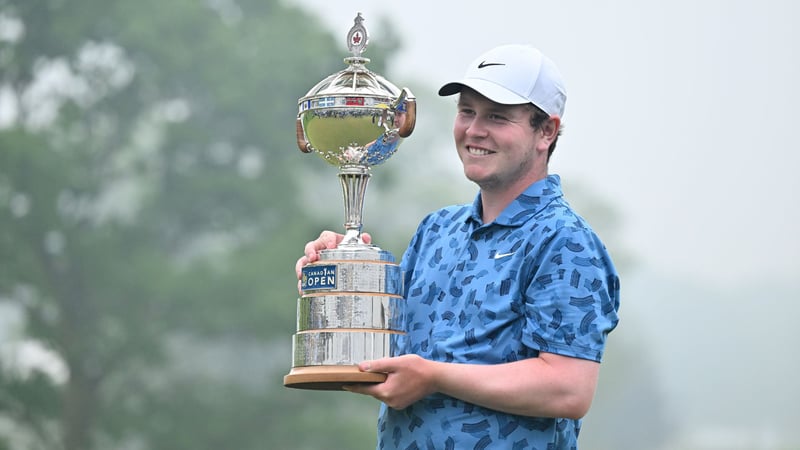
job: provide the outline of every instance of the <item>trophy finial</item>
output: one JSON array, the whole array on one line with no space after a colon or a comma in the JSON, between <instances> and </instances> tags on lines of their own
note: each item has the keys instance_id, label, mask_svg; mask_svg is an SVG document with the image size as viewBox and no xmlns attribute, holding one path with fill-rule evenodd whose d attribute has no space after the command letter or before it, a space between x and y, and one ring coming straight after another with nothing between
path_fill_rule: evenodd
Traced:
<instances>
[{"instance_id":1,"label":"trophy finial","mask_svg":"<svg viewBox=\"0 0 800 450\"><path fill-rule=\"evenodd\" d=\"M365 51L368 43L368 33L366 28L363 23L364 19L360 11L355 18L353 27L349 31L347 36L348 44L348 49L353 56L357 57Z\"/></svg>"}]
</instances>

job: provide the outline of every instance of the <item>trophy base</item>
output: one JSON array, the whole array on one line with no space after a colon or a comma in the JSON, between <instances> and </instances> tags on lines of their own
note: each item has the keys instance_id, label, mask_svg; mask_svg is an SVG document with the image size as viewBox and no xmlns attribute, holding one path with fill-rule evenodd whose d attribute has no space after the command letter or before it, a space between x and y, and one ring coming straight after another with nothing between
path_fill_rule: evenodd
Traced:
<instances>
[{"instance_id":1,"label":"trophy base","mask_svg":"<svg viewBox=\"0 0 800 450\"><path fill-rule=\"evenodd\" d=\"M383 373L361 372L357 366L304 366L302 367L294 367L284 378L284 386L292 388L315 390L342 390L343 385L363 383L379 383L385 381L387 375Z\"/></svg>"}]
</instances>

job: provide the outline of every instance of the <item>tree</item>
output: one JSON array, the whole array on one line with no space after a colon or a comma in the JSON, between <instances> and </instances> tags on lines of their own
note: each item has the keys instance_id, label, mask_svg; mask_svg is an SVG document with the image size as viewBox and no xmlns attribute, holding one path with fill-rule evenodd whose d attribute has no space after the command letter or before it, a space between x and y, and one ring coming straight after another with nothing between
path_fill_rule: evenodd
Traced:
<instances>
[{"instance_id":1,"label":"tree","mask_svg":"<svg viewBox=\"0 0 800 450\"><path fill-rule=\"evenodd\" d=\"M323 33L315 18L275 0L229 2L86 0L50 1L0 0L0 96L7 119L0 130L0 296L24 311L26 337L42 344L62 360L69 375L61 382L38 372L24 376L0 364L0 422L12 422L17 432L0 432L0 449L26 441L29 448L233 448L296 447L359 447L355 442L372 442L374 403L336 393L289 392L280 385L280 376L289 369L289 336L293 333L296 291L292 267L300 245L319 231L297 205L296 182L324 163L297 164L293 129L297 99L324 76L341 69L344 45ZM373 45L372 56L387 50ZM380 57L370 68L381 71Z\"/></svg>"}]
</instances>

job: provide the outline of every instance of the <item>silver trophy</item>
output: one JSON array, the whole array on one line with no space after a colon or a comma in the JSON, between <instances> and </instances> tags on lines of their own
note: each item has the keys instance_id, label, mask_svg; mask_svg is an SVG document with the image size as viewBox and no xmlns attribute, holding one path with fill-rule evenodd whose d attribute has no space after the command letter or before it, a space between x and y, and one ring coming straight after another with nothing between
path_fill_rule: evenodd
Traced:
<instances>
[{"instance_id":1,"label":"silver trophy","mask_svg":"<svg viewBox=\"0 0 800 450\"><path fill-rule=\"evenodd\" d=\"M312 88L298 101L299 110L296 126L298 147L305 153L314 152L338 169L344 199L345 221L344 239L337 248L321 251L320 260L302 269L301 292L297 307L297 330L293 337L292 369L284 378L284 386L303 389L338 390L345 384L385 381L386 374L360 372L356 365L361 361L393 356L398 353L398 338L404 334L403 276L391 253L364 242L361 237L364 199L371 167L382 163L394 154L402 140L413 132L416 118L416 100L407 88L401 89L364 67L371 60L361 56L368 44L368 35L359 12L347 36L348 46L352 56L343 59L348 68L327 77Z\"/></svg>"}]
</instances>

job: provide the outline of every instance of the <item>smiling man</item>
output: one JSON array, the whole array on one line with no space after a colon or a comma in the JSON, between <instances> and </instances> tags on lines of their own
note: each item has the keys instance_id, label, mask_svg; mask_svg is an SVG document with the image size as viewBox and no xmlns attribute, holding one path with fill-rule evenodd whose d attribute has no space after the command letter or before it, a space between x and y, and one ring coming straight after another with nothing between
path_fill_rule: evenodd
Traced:
<instances>
[{"instance_id":1,"label":"smiling man","mask_svg":"<svg viewBox=\"0 0 800 450\"><path fill-rule=\"evenodd\" d=\"M548 174L548 163L560 134L566 92L558 69L538 49L522 45L502 45L473 60L464 77L440 88L441 96L460 95L453 131L456 148L466 177L481 188L472 204L449 206L429 214L419 226L402 258L407 317L402 356L360 363L360 370L388 373L385 383L347 386L348 391L372 396L383 402L378 423L378 449L576 449L581 420L591 406L607 335L618 324L619 278L610 257L597 235L564 199L559 176ZM319 250L336 247L343 236L327 230L305 246L305 254L297 261L298 278L304 265L317 260Z\"/></svg>"}]
</instances>

